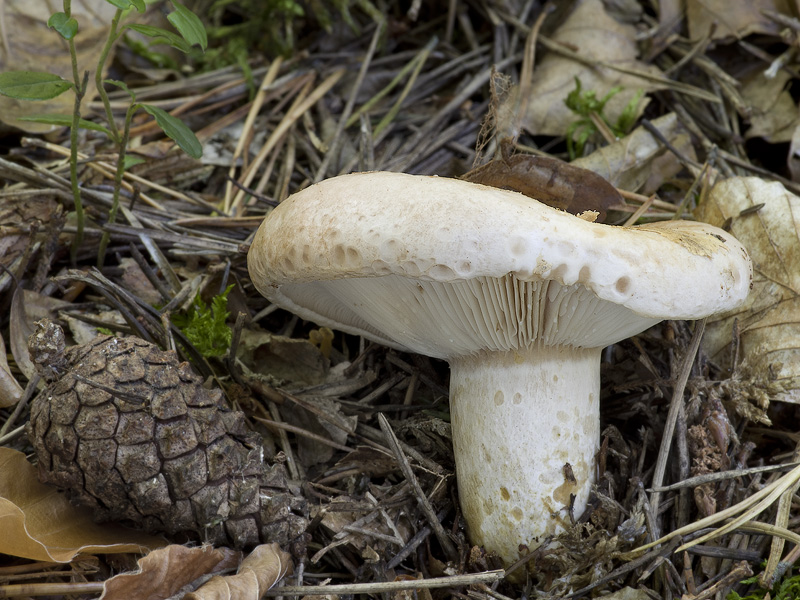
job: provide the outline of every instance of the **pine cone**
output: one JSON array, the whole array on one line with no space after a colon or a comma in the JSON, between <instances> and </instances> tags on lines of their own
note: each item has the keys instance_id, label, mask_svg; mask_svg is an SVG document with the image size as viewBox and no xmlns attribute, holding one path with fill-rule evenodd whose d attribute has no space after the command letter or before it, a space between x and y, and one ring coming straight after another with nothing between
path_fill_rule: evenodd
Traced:
<instances>
[{"instance_id":1,"label":"pine cone","mask_svg":"<svg viewBox=\"0 0 800 600\"><path fill-rule=\"evenodd\" d=\"M207 389L186 362L180 363L174 352L166 352L139 338L101 336L89 343L66 350L62 328L48 320L42 320L28 342L32 358L49 385L32 402L28 434L38 457L39 479L67 490L72 500L93 509L97 521L121 521L155 532L174 534L189 532L205 541L246 547L265 542L278 542L297 554L304 553L307 506L303 499L290 491L282 464L265 465L260 436L248 429L243 413L227 408L220 389Z\"/></svg>"}]
</instances>

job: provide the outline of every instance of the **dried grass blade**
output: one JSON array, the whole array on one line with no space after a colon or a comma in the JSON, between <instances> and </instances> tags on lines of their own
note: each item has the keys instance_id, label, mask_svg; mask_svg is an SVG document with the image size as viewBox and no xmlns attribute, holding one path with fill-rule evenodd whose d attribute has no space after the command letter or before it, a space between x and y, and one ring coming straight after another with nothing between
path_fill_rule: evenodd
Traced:
<instances>
[{"instance_id":1,"label":"dried grass blade","mask_svg":"<svg viewBox=\"0 0 800 600\"><path fill-rule=\"evenodd\" d=\"M283 61L282 57L278 57L272 62L259 87L243 126L242 135L238 141L231 159L231 165L228 173L230 180L234 179L234 175L236 170L236 162L242 154L246 144L252 139L252 133L255 120L263 105L267 89L274 81L278 74ZM232 181L228 181L226 185L224 204L224 212L229 213L231 207L233 187Z\"/></svg>"},{"instance_id":2,"label":"dried grass blade","mask_svg":"<svg viewBox=\"0 0 800 600\"><path fill-rule=\"evenodd\" d=\"M785 541L781 536L774 536L771 542L770 550L766 566L759 576L759 580L762 586L766 589L771 589L775 581L777 573L783 552ZM775 527L783 529L787 528L789 521L790 513L793 497L800 483L800 479L782 494L778 502L777 513L775 519ZM794 458L798 458L796 451Z\"/></svg>"},{"instance_id":3,"label":"dried grass blade","mask_svg":"<svg viewBox=\"0 0 800 600\"><path fill-rule=\"evenodd\" d=\"M380 427L406 479L411 486L422 511L445 552L450 560L455 560L458 555L455 547L439 521L433 508L415 476L408 460L405 456L393 431L387 419L381 412L377 416Z\"/></svg>"},{"instance_id":4,"label":"dried grass blade","mask_svg":"<svg viewBox=\"0 0 800 600\"><path fill-rule=\"evenodd\" d=\"M339 69L326 78L315 90L306 96L305 87L292 106L264 144L245 175L242 183L246 188L252 183L258 169L262 164L273 147L297 120L312 106L320 99L336 84L346 71L345 69ZM243 190L239 190L230 206L233 213L237 212L240 208L246 195Z\"/></svg>"},{"instance_id":5,"label":"dried grass blade","mask_svg":"<svg viewBox=\"0 0 800 600\"><path fill-rule=\"evenodd\" d=\"M438 42L437 38L433 38L426 46L407 63L401 68L391 81L351 115L347 121L346 126L349 127L355 124L359 119L361 115L369 111L376 104L391 92L408 73L413 70L418 70L420 65L424 63L430 53Z\"/></svg>"},{"instance_id":6,"label":"dried grass blade","mask_svg":"<svg viewBox=\"0 0 800 600\"><path fill-rule=\"evenodd\" d=\"M133 212L123 205L120 205L120 209L126 220L133 226L139 229L137 234L153 260L161 271L170 288L172 293L176 293L181 287L180 281L172 267L170 262L147 233L142 224Z\"/></svg>"},{"instance_id":7,"label":"dried grass blade","mask_svg":"<svg viewBox=\"0 0 800 600\"><path fill-rule=\"evenodd\" d=\"M418 61L411 74L408 81L401 92L399 96L387 113L375 127L372 134L374 141L381 133L395 118L401 107L413 88L422 69L438 40L435 37L428 45L423 48L419 55L414 59Z\"/></svg>"},{"instance_id":8,"label":"dried grass blade","mask_svg":"<svg viewBox=\"0 0 800 600\"><path fill-rule=\"evenodd\" d=\"M282 596L300 596L313 595L332 596L342 594L375 594L387 592L399 592L407 590L446 588L471 585L477 583L489 583L503 579L506 573L502 570L479 573L424 579L383 582L305 586L286 586L274 588L265 593L265 597Z\"/></svg>"},{"instance_id":9,"label":"dried grass blade","mask_svg":"<svg viewBox=\"0 0 800 600\"><path fill-rule=\"evenodd\" d=\"M788 529L757 521L752 521L752 522L744 524L738 529L750 533L755 533L777 537L797 545L800 546L800 535Z\"/></svg>"},{"instance_id":10,"label":"dried grass blade","mask_svg":"<svg viewBox=\"0 0 800 600\"><path fill-rule=\"evenodd\" d=\"M743 514L722 526L718 529L709 533L678 548L676 551L683 551L693 546L715 538L734 530L744 523L754 519L781 497L782 494L798 483L800 479L800 470L795 470L784 476L774 483L780 484L773 490L762 500L753 507Z\"/></svg>"},{"instance_id":11,"label":"dried grass blade","mask_svg":"<svg viewBox=\"0 0 800 600\"><path fill-rule=\"evenodd\" d=\"M717 513L673 531L652 542L641 546L626 554L630 558L655 546L669 541L678 536L683 536L714 525L739 513L748 509L766 498L771 498L770 503L794 483L800 480L800 465L784 476L735 505ZM683 546L676 551L682 550L708 539L708 536L704 536ZM752 519L757 513L751 510L748 514ZM717 532L712 532L708 535L718 535Z\"/></svg>"},{"instance_id":12,"label":"dried grass blade","mask_svg":"<svg viewBox=\"0 0 800 600\"><path fill-rule=\"evenodd\" d=\"M349 96L336 126L333 136L328 145L328 149L312 180L317 183L325 178L330 164L334 157L338 158L342 135L349 117L353 110L358 95L370 66L380 38L385 28L385 21L379 21L376 27Z\"/></svg>"}]
</instances>

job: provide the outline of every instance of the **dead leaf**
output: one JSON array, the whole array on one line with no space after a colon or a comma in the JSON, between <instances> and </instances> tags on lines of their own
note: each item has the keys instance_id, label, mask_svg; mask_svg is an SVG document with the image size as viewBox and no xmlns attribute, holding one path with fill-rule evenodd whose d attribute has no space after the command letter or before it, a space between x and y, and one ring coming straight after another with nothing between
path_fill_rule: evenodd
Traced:
<instances>
[{"instance_id":1,"label":"dead leaf","mask_svg":"<svg viewBox=\"0 0 800 600\"><path fill-rule=\"evenodd\" d=\"M430 589L422 588L416 588L414 589L410 589L398 591L391 595L392 600L434 600ZM394 581L413 581L424 578L421 574L415 577L415 576L404 574L402 574L395 577Z\"/></svg>"},{"instance_id":2,"label":"dead leaf","mask_svg":"<svg viewBox=\"0 0 800 600\"><path fill-rule=\"evenodd\" d=\"M131 291L134 295L150 305L157 305L165 301L147 277L137 262L131 258L125 257L119 263L119 267L122 271L121 280L127 290Z\"/></svg>"},{"instance_id":3,"label":"dead leaf","mask_svg":"<svg viewBox=\"0 0 800 600\"><path fill-rule=\"evenodd\" d=\"M138 561L138 571L116 575L105 582L101 600L164 599L174 595L201 576L234 568L241 558L241 553L227 548L216 549L208 545L200 547L188 547L180 545L170 545L151 552Z\"/></svg>"},{"instance_id":4,"label":"dead leaf","mask_svg":"<svg viewBox=\"0 0 800 600\"><path fill-rule=\"evenodd\" d=\"M792 17L788 0L686 0L686 18L690 39L698 40L712 32L711 40L739 39L755 33L775 35L779 35L781 26L764 15L764 11L773 11Z\"/></svg>"},{"instance_id":5,"label":"dead leaf","mask_svg":"<svg viewBox=\"0 0 800 600\"><path fill-rule=\"evenodd\" d=\"M638 90L650 91L658 88L652 82L639 77L600 66L594 66L562 56L551 50L534 70L525 124L528 131L537 135L564 135L569 125L577 119L576 115L568 109L564 101L575 86L575 76L580 79L583 90L594 91L598 98L603 98L614 86L622 86L622 90L611 98L606 105L604 114L614 123ZM622 67L661 76L658 69L637 60L638 52L635 36L637 32L633 26L619 23L606 14L601 0L582 0L552 37L553 41L574 50L591 63L600 61ZM644 108L645 102L641 102L640 110Z\"/></svg>"},{"instance_id":6,"label":"dead leaf","mask_svg":"<svg viewBox=\"0 0 800 600\"><path fill-rule=\"evenodd\" d=\"M1 335L0 338L0 408L11 406L17 403L22 396L24 390L11 373L6 357L6 350L5 343Z\"/></svg>"},{"instance_id":7,"label":"dead leaf","mask_svg":"<svg viewBox=\"0 0 800 600\"><path fill-rule=\"evenodd\" d=\"M340 445L345 445L349 435L355 432L359 420L355 415L348 416L343 414L339 403L329 398L314 395L302 394L303 400L315 406L318 410L326 415L327 419L320 418L315 414L305 410L299 410L291 404L284 404L280 410L282 418L288 423L329 439ZM324 464L332 458L334 450L331 446L309 438L298 436L297 443L298 457L304 467L310 467L314 465Z\"/></svg>"},{"instance_id":8,"label":"dead leaf","mask_svg":"<svg viewBox=\"0 0 800 600\"><path fill-rule=\"evenodd\" d=\"M321 517L321 525L335 534L329 544L312 556L311 561L316 563L332 548L343 545L351 545L365 557L377 550L380 555L384 555L389 545L397 550L403 546L412 534L407 523L407 515L401 513L395 508L380 509L378 502L372 494L368 493L365 499L375 506L371 511L366 504L346 495L334 497L328 505L311 508L314 518ZM392 537L395 541L389 541Z\"/></svg>"},{"instance_id":9,"label":"dead leaf","mask_svg":"<svg viewBox=\"0 0 800 600\"><path fill-rule=\"evenodd\" d=\"M49 228L60 228L61 210L54 197L42 191L38 196L25 195L4 197L0 205L0 263L6 267L13 273L17 272L23 260L30 260L25 254L47 242ZM0 276L0 292L4 291L13 281L12 277L4 271Z\"/></svg>"},{"instance_id":10,"label":"dead leaf","mask_svg":"<svg viewBox=\"0 0 800 600\"><path fill-rule=\"evenodd\" d=\"M762 138L771 143L780 143L790 141L793 133L800 122L800 114L788 87L791 75L781 70L772 77L767 76L764 71L760 71L754 76L745 82L742 88L742 97L748 104L750 108L749 127L745 134L746 139L757 138Z\"/></svg>"},{"instance_id":11,"label":"dead leaf","mask_svg":"<svg viewBox=\"0 0 800 600\"><path fill-rule=\"evenodd\" d=\"M258 546L244 559L235 575L217 576L213 578L194 592L184 596L184 600L258 600L267 591L291 571L292 567L290 555L282 551L278 545L273 543Z\"/></svg>"},{"instance_id":12,"label":"dead leaf","mask_svg":"<svg viewBox=\"0 0 800 600\"><path fill-rule=\"evenodd\" d=\"M72 68L70 55L65 42L58 33L48 28L47 21L53 11L51 3L44 0L7 0L0 5L0 34L3 42L0 46L0 70L6 71L11 70L47 71L72 81ZM94 72L107 37L111 21L115 12L115 7L104 0L75 0L71 5L72 16L78 21L79 30L75 38L80 73L86 70ZM28 132L45 132L53 130L55 126L19 121L19 117L46 114L71 114L74 101L74 95L68 91L51 100L31 102L0 96L0 121ZM93 75L89 79L89 88L83 101L88 101L96 95Z\"/></svg>"},{"instance_id":13,"label":"dead leaf","mask_svg":"<svg viewBox=\"0 0 800 600\"><path fill-rule=\"evenodd\" d=\"M665 152L663 144L644 127L638 127L624 138L607 146L599 148L589 155L575 160L570 164L594 171L618 188L647 194L655 191L663 182L676 174L683 167L671 152ZM651 122L653 126L688 158L694 160L695 156L689 135L674 113L669 113Z\"/></svg>"},{"instance_id":14,"label":"dead leaf","mask_svg":"<svg viewBox=\"0 0 800 600\"><path fill-rule=\"evenodd\" d=\"M601 596L605 600L648 600L650 597L645 589L636 589L629 587L625 587L607 595Z\"/></svg>"},{"instance_id":15,"label":"dead leaf","mask_svg":"<svg viewBox=\"0 0 800 600\"><path fill-rule=\"evenodd\" d=\"M35 372L35 367L29 356L27 343L28 337L32 334L33 330L32 325L27 316L24 298L24 290L18 285L15 290L12 299L10 310L9 328L10 334L10 343L13 357L17 365L27 379L31 379Z\"/></svg>"},{"instance_id":16,"label":"dead leaf","mask_svg":"<svg viewBox=\"0 0 800 600\"><path fill-rule=\"evenodd\" d=\"M39 483L36 474L36 468L27 461L23 453L0 446L0 532L0 553L41 561L70 562L78 553L108 553L141 552L164 545L164 539L114 524L99 525L93 522L90 511L73 507L64 495L55 488Z\"/></svg>"},{"instance_id":17,"label":"dead leaf","mask_svg":"<svg viewBox=\"0 0 800 600\"><path fill-rule=\"evenodd\" d=\"M298 339L245 329L242 333L239 349L239 358L253 371L270 376L277 382L286 386L299 385L315 385L324 382L329 368L329 362L318 348L306 339Z\"/></svg>"},{"instance_id":18,"label":"dead leaf","mask_svg":"<svg viewBox=\"0 0 800 600\"><path fill-rule=\"evenodd\" d=\"M787 190L779 182L769 182L753 177L734 177L715 184L706 201L694 212L697 219L720 226L731 218L730 230L748 250L755 266L752 290L745 303L736 311L711 318L707 325L703 345L710 357L724 366L730 365L729 352L733 336L732 331L734 319L738 319L742 352L752 368L763 374L783 389L774 391L778 400L800 403L800 355L797 351L797 340L800 336L800 243L798 226L800 222L800 198ZM759 210L752 210L759 205L763 205Z\"/></svg>"}]
</instances>

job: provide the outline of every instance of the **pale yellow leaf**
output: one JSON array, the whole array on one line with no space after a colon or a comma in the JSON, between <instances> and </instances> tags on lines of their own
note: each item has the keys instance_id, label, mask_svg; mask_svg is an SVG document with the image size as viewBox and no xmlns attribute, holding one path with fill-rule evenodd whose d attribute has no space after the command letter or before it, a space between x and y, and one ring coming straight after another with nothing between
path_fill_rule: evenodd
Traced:
<instances>
[{"instance_id":1,"label":"pale yellow leaf","mask_svg":"<svg viewBox=\"0 0 800 600\"><path fill-rule=\"evenodd\" d=\"M731 218L730 229L748 250L754 265L754 278L752 290L745 304L734 312L711 318L706 328L704 347L713 360L728 366L734 318L738 320L743 355L756 371L770 377L784 389L773 390L779 400L800 402L800 291L800 240L798 236L800 221L800 198L777 182L768 182L755 177L735 177L717 183L695 214L698 219L719 226ZM751 212L745 210L763 204L759 210Z\"/></svg>"},{"instance_id":2,"label":"pale yellow leaf","mask_svg":"<svg viewBox=\"0 0 800 600\"><path fill-rule=\"evenodd\" d=\"M69 562L79 553L106 553L141 552L164 545L164 539L114 524L97 524L93 522L90 511L77 508L70 504L65 495L54 487L41 484L37 479L35 467L28 462L24 454L8 448L0 447L0 544L0 553L41 561Z\"/></svg>"}]
</instances>

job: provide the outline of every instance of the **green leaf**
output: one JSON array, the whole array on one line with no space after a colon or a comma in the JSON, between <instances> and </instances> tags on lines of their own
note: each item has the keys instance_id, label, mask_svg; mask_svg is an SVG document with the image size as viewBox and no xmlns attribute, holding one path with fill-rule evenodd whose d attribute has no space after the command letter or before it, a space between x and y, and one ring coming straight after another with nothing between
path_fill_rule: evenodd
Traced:
<instances>
[{"instance_id":1,"label":"green leaf","mask_svg":"<svg viewBox=\"0 0 800 600\"><path fill-rule=\"evenodd\" d=\"M187 8L174 0L171 0L175 10L167 16L169 21L178 31L189 44L193 45L198 44L204 52L208 43L206 30L200 18Z\"/></svg>"},{"instance_id":2,"label":"green leaf","mask_svg":"<svg viewBox=\"0 0 800 600\"><path fill-rule=\"evenodd\" d=\"M193 158L198 159L202 156L202 146L198 139L189 127L184 124L180 119L172 116L164 110L154 106L145 104L139 105L147 112L155 118L158 125L170 138L174 140L183 151Z\"/></svg>"},{"instance_id":3,"label":"green leaf","mask_svg":"<svg viewBox=\"0 0 800 600\"><path fill-rule=\"evenodd\" d=\"M614 133L619 137L628 133L635 123L637 115L639 103L644 93L644 89L639 89L627 104L618 118L614 128Z\"/></svg>"},{"instance_id":4,"label":"green leaf","mask_svg":"<svg viewBox=\"0 0 800 600\"><path fill-rule=\"evenodd\" d=\"M44 114L22 117L18 120L68 127L72 125L73 118L72 115L48 114ZM85 129L101 132L112 138L111 132L105 126L83 119L79 119L79 127Z\"/></svg>"},{"instance_id":5,"label":"green leaf","mask_svg":"<svg viewBox=\"0 0 800 600\"><path fill-rule=\"evenodd\" d=\"M165 52L172 52L167 49L164 53L153 49L155 47L145 43L140 38L129 35L124 36L125 43L135 55L141 57L158 68L180 70L180 65L170 56Z\"/></svg>"},{"instance_id":6,"label":"green leaf","mask_svg":"<svg viewBox=\"0 0 800 600\"><path fill-rule=\"evenodd\" d=\"M104 83L112 85L121 89L127 93L135 103L136 98L135 93L123 82L118 80L110 79L105 79Z\"/></svg>"},{"instance_id":7,"label":"green leaf","mask_svg":"<svg viewBox=\"0 0 800 600\"><path fill-rule=\"evenodd\" d=\"M51 15L47 22L48 26L56 30L65 40L72 40L78 31L78 23L76 19L69 17L63 12L58 12Z\"/></svg>"},{"instance_id":8,"label":"green leaf","mask_svg":"<svg viewBox=\"0 0 800 600\"><path fill-rule=\"evenodd\" d=\"M13 98L23 100L48 100L56 97L68 89L73 88L73 84L57 75L49 73L32 71L7 71L0 74L0 94Z\"/></svg>"},{"instance_id":9,"label":"green leaf","mask_svg":"<svg viewBox=\"0 0 800 600\"><path fill-rule=\"evenodd\" d=\"M154 43L165 43L187 54L191 49L191 45L179 35L170 31L157 27L147 25L135 24L131 24L126 27L132 30L154 39Z\"/></svg>"},{"instance_id":10,"label":"green leaf","mask_svg":"<svg viewBox=\"0 0 800 600\"><path fill-rule=\"evenodd\" d=\"M124 165L124 169L127 170L132 167L136 165L144 163L146 161L143 157L126 154L123 161Z\"/></svg>"},{"instance_id":11,"label":"green leaf","mask_svg":"<svg viewBox=\"0 0 800 600\"><path fill-rule=\"evenodd\" d=\"M110 4L121 10L127 10L133 7L140 13L144 13L146 9L146 4L144 0L105 0Z\"/></svg>"}]
</instances>

